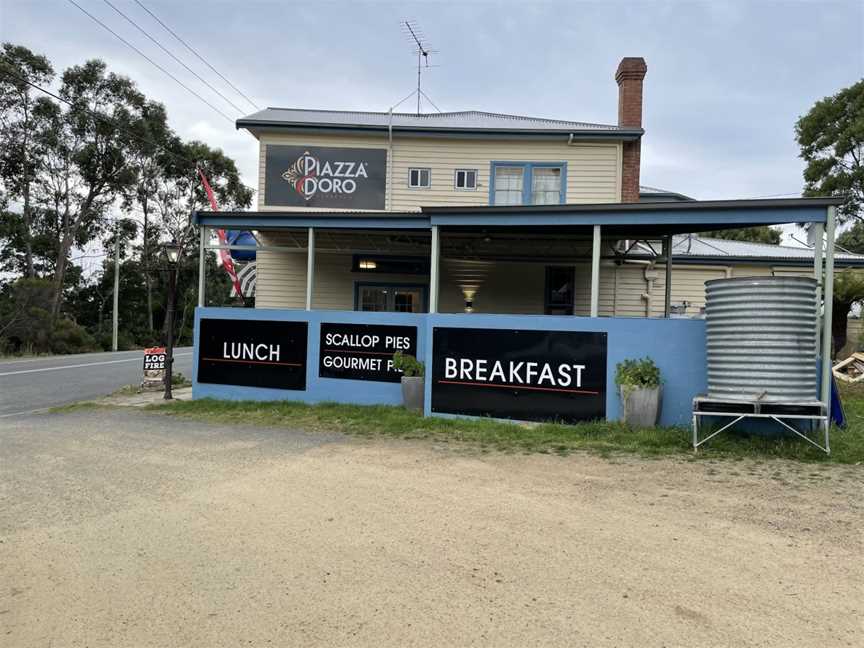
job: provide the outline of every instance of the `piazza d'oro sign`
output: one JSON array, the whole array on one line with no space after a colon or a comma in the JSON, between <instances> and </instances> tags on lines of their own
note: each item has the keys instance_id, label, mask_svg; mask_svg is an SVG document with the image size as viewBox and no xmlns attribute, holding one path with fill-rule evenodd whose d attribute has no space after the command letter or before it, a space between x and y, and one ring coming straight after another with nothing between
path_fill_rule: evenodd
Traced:
<instances>
[{"instance_id":1,"label":"piazza d'oro sign","mask_svg":"<svg viewBox=\"0 0 864 648\"><path fill-rule=\"evenodd\" d=\"M606 418L606 380L607 336L606 332L588 332L455 328L435 327L433 331L433 353L431 407L433 412L525 420L552 420L572 422Z\"/></svg>"},{"instance_id":2,"label":"piazza d'oro sign","mask_svg":"<svg viewBox=\"0 0 864 648\"><path fill-rule=\"evenodd\" d=\"M322 323L320 329L319 377L328 378L400 383L402 373L393 367L393 353L400 352L417 357L417 326L372 325L341 323Z\"/></svg>"},{"instance_id":3,"label":"piazza d'oro sign","mask_svg":"<svg viewBox=\"0 0 864 648\"><path fill-rule=\"evenodd\" d=\"M307 322L253 320L234 320L201 318L200 323L197 380L202 383L208 383L294 390L306 390L306 366L308 327Z\"/></svg>"},{"instance_id":4,"label":"piazza d'oro sign","mask_svg":"<svg viewBox=\"0 0 864 648\"><path fill-rule=\"evenodd\" d=\"M387 149L307 146L267 145L265 167L265 204L272 206L324 207L384 210L385 204Z\"/></svg>"}]
</instances>

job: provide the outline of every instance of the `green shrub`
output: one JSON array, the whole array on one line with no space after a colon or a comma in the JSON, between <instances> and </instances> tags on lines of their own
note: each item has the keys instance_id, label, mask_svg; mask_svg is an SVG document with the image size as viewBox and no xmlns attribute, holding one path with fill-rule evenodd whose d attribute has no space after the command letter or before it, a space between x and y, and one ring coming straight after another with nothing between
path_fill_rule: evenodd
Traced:
<instances>
[{"instance_id":1,"label":"green shrub","mask_svg":"<svg viewBox=\"0 0 864 648\"><path fill-rule=\"evenodd\" d=\"M660 370L649 356L642 359L627 359L617 364L616 369L615 381L616 385L625 389L652 388L660 387L661 381Z\"/></svg>"},{"instance_id":2,"label":"green shrub","mask_svg":"<svg viewBox=\"0 0 864 648\"><path fill-rule=\"evenodd\" d=\"M423 377L425 372L425 367L423 363L417 360L414 356L400 352L396 352L393 356L393 365L395 370L401 370L404 377Z\"/></svg>"},{"instance_id":3,"label":"green shrub","mask_svg":"<svg viewBox=\"0 0 864 648\"><path fill-rule=\"evenodd\" d=\"M58 319L55 323L47 343L51 352L58 354L82 353L98 350L98 346L93 336L89 334L85 328L68 319Z\"/></svg>"}]
</instances>

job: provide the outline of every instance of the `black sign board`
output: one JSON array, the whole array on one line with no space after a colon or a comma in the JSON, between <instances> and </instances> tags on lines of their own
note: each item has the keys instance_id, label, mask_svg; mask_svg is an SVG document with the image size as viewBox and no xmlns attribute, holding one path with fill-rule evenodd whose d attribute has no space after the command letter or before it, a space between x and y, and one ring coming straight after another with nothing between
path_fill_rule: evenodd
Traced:
<instances>
[{"instance_id":1,"label":"black sign board","mask_svg":"<svg viewBox=\"0 0 864 648\"><path fill-rule=\"evenodd\" d=\"M433 331L433 354L431 410L435 412L525 420L554 420L572 422L605 418L606 410L607 334L591 332L446 328L435 327Z\"/></svg>"},{"instance_id":2,"label":"black sign board","mask_svg":"<svg viewBox=\"0 0 864 648\"><path fill-rule=\"evenodd\" d=\"M200 324L197 382L297 390L306 390L306 365L308 326L306 322L219 319L201 319Z\"/></svg>"},{"instance_id":3,"label":"black sign board","mask_svg":"<svg viewBox=\"0 0 864 648\"><path fill-rule=\"evenodd\" d=\"M399 352L417 357L417 326L405 326L322 323L321 327L319 361L319 376L323 378L334 378L386 382L400 382L402 373L392 367L392 357L394 353Z\"/></svg>"},{"instance_id":4,"label":"black sign board","mask_svg":"<svg viewBox=\"0 0 864 648\"><path fill-rule=\"evenodd\" d=\"M266 150L265 185L265 204L272 206L322 207L383 210L385 206L385 196L387 153L385 149L268 145Z\"/></svg>"}]
</instances>

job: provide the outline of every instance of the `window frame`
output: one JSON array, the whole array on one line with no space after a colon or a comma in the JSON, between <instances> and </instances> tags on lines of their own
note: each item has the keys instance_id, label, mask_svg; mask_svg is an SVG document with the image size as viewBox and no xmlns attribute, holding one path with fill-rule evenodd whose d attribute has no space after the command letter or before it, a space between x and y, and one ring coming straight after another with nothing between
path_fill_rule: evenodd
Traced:
<instances>
[{"instance_id":1,"label":"window frame","mask_svg":"<svg viewBox=\"0 0 864 648\"><path fill-rule=\"evenodd\" d=\"M425 189L430 189L432 180L431 168L423 167L409 167L408 172L408 188L420 190ZM418 180L420 180L422 176L421 172L426 171L428 175L428 179L429 183L426 185L412 185L411 180L412 172L418 171Z\"/></svg>"},{"instance_id":2,"label":"window frame","mask_svg":"<svg viewBox=\"0 0 864 648\"><path fill-rule=\"evenodd\" d=\"M456 168L454 171L454 191L477 191L479 188L479 169L475 168ZM473 187L458 187L458 177L459 173L473 173L474 175L475 183Z\"/></svg>"},{"instance_id":3,"label":"window frame","mask_svg":"<svg viewBox=\"0 0 864 648\"><path fill-rule=\"evenodd\" d=\"M496 169L500 167L521 167L523 172L522 201L522 206L532 206L531 198L533 191L533 169L538 168L559 168L561 172L561 184L559 194L559 204L566 204L567 178L567 161L559 161L541 162L535 161L495 161L490 162L490 175L488 201L489 206L495 206L495 191Z\"/></svg>"},{"instance_id":4,"label":"window frame","mask_svg":"<svg viewBox=\"0 0 864 648\"><path fill-rule=\"evenodd\" d=\"M421 308L419 313L428 313L429 285L422 283L382 282L360 281L354 281L354 301L353 310L356 312L372 312L370 311L360 311L360 292L363 287L378 288L407 289L419 289L421 293ZM399 313L399 311L391 310L378 312ZM419 314L417 313L408 313L411 314Z\"/></svg>"},{"instance_id":5,"label":"window frame","mask_svg":"<svg viewBox=\"0 0 864 648\"><path fill-rule=\"evenodd\" d=\"M428 276L430 269L430 261L428 257L407 255L369 254L358 254L356 253L352 255L352 264L351 273L376 274L407 275L416 276ZM384 270L377 267L373 269L360 267L360 262L365 260L372 261L378 264L394 263L398 264L402 263L406 266L395 270ZM416 264L422 267L418 270L414 271L407 267Z\"/></svg>"}]
</instances>

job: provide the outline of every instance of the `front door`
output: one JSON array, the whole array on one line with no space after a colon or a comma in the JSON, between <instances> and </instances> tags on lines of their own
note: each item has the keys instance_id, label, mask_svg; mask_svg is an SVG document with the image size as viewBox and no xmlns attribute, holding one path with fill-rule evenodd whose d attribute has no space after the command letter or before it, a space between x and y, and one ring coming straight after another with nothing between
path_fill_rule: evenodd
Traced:
<instances>
[{"instance_id":1,"label":"front door","mask_svg":"<svg viewBox=\"0 0 864 648\"><path fill-rule=\"evenodd\" d=\"M425 311L425 287L413 285L358 284L356 310L364 311L420 313Z\"/></svg>"},{"instance_id":2,"label":"front door","mask_svg":"<svg viewBox=\"0 0 864 648\"><path fill-rule=\"evenodd\" d=\"M574 294L575 268L568 266L547 266L546 271L544 305L544 314L557 315L572 315L574 311Z\"/></svg>"}]
</instances>

